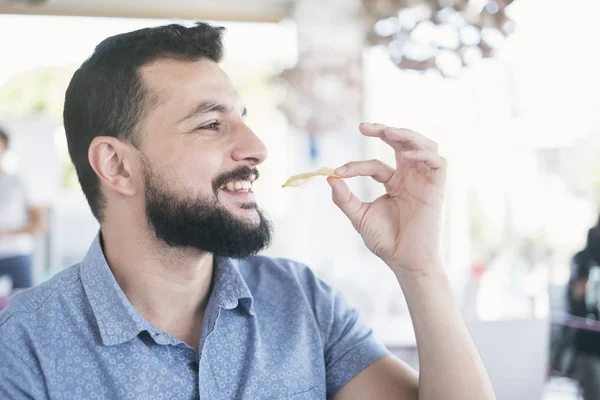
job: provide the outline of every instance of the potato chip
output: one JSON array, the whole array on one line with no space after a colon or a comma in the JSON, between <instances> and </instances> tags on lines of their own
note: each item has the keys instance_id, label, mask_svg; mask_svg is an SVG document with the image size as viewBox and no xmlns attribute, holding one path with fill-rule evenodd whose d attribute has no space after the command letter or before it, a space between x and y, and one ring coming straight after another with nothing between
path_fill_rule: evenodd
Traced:
<instances>
[{"instance_id":1,"label":"potato chip","mask_svg":"<svg viewBox=\"0 0 600 400\"><path fill-rule=\"evenodd\" d=\"M340 176L334 174L334 168L323 167L314 172L303 173L293 176L286 181L281 187L295 187L300 186L306 183L316 176L322 176L340 178Z\"/></svg>"}]
</instances>

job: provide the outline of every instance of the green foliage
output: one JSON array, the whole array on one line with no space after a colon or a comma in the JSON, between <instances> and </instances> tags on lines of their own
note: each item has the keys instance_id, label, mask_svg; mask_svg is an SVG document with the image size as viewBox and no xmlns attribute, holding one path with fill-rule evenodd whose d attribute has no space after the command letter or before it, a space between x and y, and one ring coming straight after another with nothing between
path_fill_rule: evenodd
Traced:
<instances>
[{"instance_id":1,"label":"green foliage","mask_svg":"<svg viewBox=\"0 0 600 400\"><path fill-rule=\"evenodd\" d=\"M36 115L43 115L51 117L58 121L62 121L62 112L64 101L64 95L70 79L73 73L73 69L65 67L41 67L33 70L22 72L14 76L4 85L0 89L0 114L17 117L21 116Z\"/></svg>"}]
</instances>

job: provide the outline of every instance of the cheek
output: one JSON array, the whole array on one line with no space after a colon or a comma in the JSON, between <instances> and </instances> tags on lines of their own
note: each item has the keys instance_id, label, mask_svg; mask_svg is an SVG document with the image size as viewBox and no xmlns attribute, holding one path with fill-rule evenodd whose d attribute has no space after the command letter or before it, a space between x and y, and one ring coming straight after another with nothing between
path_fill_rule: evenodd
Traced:
<instances>
[{"instance_id":1,"label":"cheek","mask_svg":"<svg viewBox=\"0 0 600 400\"><path fill-rule=\"evenodd\" d=\"M166 166L163 174L167 179L180 186L184 190L190 193L197 194L203 194L212 193L212 182L219 173L220 169L219 164L209 158L204 158L200 156L191 158L181 158L178 160L174 160L171 166Z\"/></svg>"},{"instance_id":2,"label":"cheek","mask_svg":"<svg viewBox=\"0 0 600 400\"><path fill-rule=\"evenodd\" d=\"M160 167L160 174L171 187L181 193L187 193L193 196L204 195L213 195L212 182L222 171L224 156L220 143L212 142L193 135L177 135L172 140L162 144L162 148L155 147L157 162L153 164Z\"/></svg>"}]
</instances>

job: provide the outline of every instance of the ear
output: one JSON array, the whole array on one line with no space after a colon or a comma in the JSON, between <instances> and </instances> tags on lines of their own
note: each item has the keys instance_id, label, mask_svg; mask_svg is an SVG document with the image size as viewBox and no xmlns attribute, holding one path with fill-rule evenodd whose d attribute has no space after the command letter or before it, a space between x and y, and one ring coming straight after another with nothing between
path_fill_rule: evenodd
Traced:
<instances>
[{"instance_id":1,"label":"ear","mask_svg":"<svg viewBox=\"0 0 600 400\"><path fill-rule=\"evenodd\" d=\"M108 188L122 195L130 197L135 196L140 189L135 178L136 155L131 150L131 146L114 137L100 136L94 138L88 149L88 161L102 183Z\"/></svg>"}]
</instances>

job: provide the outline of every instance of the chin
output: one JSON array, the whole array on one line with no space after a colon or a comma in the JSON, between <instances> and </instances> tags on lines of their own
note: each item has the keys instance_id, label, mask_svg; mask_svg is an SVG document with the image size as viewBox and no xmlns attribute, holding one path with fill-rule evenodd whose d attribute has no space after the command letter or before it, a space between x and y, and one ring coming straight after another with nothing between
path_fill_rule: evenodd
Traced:
<instances>
[{"instance_id":1,"label":"chin","mask_svg":"<svg viewBox=\"0 0 600 400\"><path fill-rule=\"evenodd\" d=\"M240 216L239 217L243 219L245 223L246 223L252 227L257 227L259 226L261 221L260 216L257 210L253 208L254 209L244 209L235 213Z\"/></svg>"}]
</instances>

